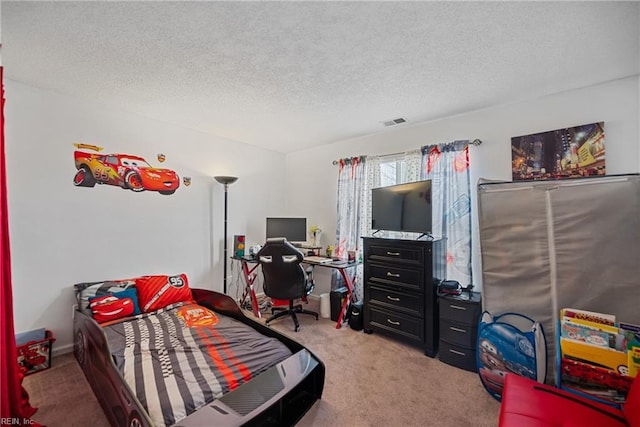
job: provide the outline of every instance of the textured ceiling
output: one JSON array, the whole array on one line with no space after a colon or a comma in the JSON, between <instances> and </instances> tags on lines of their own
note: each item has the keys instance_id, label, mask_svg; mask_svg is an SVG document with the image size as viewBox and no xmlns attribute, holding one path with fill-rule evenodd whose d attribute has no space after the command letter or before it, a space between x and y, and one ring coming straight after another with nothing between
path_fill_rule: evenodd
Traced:
<instances>
[{"instance_id":1,"label":"textured ceiling","mask_svg":"<svg viewBox=\"0 0 640 427\"><path fill-rule=\"evenodd\" d=\"M382 122L404 116L412 124L639 74L640 10L638 2L148 2L12 2L2 0L2 58L6 77L26 84L104 103L121 109L230 139L287 153L352 137L387 131Z\"/></svg>"}]
</instances>

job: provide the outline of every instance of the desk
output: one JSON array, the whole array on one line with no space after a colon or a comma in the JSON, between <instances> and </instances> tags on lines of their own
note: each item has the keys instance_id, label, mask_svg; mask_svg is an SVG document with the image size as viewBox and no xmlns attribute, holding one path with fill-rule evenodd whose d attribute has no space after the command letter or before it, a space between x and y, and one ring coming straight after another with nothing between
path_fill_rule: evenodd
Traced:
<instances>
[{"instance_id":1,"label":"desk","mask_svg":"<svg viewBox=\"0 0 640 427\"><path fill-rule=\"evenodd\" d=\"M357 277L357 273L350 277L347 271L350 268L358 266L358 262L349 262L339 261L322 263L304 260L302 262L315 268L317 266L336 269L340 272L342 278L347 288L347 295L341 308L337 323L336 324L336 329L340 329L346 315L350 303L357 301L352 301L355 282Z\"/></svg>"},{"instance_id":2,"label":"desk","mask_svg":"<svg viewBox=\"0 0 640 427\"><path fill-rule=\"evenodd\" d=\"M243 257L233 256L232 259L241 262L241 266L245 283L245 287L240 302L240 306L243 306L247 298L250 298L253 313L256 318L261 318L261 315L253 283L257 277L257 273L256 271L259 265L257 258L249 257ZM254 264L250 268L248 264Z\"/></svg>"},{"instance_id":3,"label":"desk","mask_svg":"<svg viewBox=\"0 0 640 427\"><path fill-rule=\"evenodd\" d=\"M301 262L314 268L317 266L335 269L339 271L347 289L347 295L341 309L336 325L336 329L340 329L346 315L349 304L352 303L354 287L357 275L350 277L347 270L358 265L358 262L348 262L340 261L325 263L321 263L304 260ZM260 318L261 315L253 284L257 276L256 270L259 265L257 258L245 257L238 257L234 256L233 259L241 262L241 266L245 283L245 286L240 303L242 307L248 297L250 299L254 317Z\"/></svg>"}]
</instances>

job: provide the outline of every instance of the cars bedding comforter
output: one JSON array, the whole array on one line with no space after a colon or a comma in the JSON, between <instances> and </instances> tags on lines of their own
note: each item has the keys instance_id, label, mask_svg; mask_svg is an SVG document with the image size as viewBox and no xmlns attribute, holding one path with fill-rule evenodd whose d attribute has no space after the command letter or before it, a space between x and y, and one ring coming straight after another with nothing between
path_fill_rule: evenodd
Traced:
<instances>
[{"instance_id":1,"label":"cars bedding comforter","mask_svg":"<svg viewBox=\"0 0 640 427\"><path fill-rule=\"evenodd\" d=\"M200 408L241 385L265 370L290 356L292 352L279 340L264 335L247 325L194 303L183 302L168 306L163 309L114 322L103 326L113 358L128 385L135 393L156 426L171 426Z\"/></svg>"}]
</instances>

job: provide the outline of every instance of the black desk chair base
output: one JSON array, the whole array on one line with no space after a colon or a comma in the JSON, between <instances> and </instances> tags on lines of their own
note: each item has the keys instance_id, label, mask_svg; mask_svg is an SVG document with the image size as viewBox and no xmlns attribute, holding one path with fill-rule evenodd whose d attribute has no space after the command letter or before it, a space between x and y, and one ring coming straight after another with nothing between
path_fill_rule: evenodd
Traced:
<instances>
[{"instance_id":1,"label":"black desk chair base","mask_svg":"<svg viewBox=\"0 0 640 427\"><path fill-rule=\"evenodd\" d=\"M317 322L319 317L319 313L308 310L303 309L301 304L295 305L290 299L288 308L280 307L272 307L272 316L265 321L265 323L268 327L270 322L276 319L286 316L290 316L293 320L295 327L295 332L299 332L300 326L296 314L297 313L302 314L306 314L314 316ZM275 313L276 309L279 312Z\"/></svg>"}]
</instances>

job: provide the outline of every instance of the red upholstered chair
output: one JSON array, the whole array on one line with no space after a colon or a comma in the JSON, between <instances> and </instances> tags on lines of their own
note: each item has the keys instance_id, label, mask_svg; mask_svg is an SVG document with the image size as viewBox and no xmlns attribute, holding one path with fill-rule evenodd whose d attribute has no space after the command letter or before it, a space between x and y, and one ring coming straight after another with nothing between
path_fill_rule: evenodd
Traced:
<instances>
[{"instance_id":1,"label":"red upholstered chair","mask_svg":"<svg viewBox=\"0 0 640 427\"><path fill-rule=\"evenodd\" d=\"M558 388L536 382L530 379L513 374L507 374L503 390L499 424L502 427L640 427L640 375L635 378L623 409L619 410L615 408Z\"/></svg>"}]
</instances>

